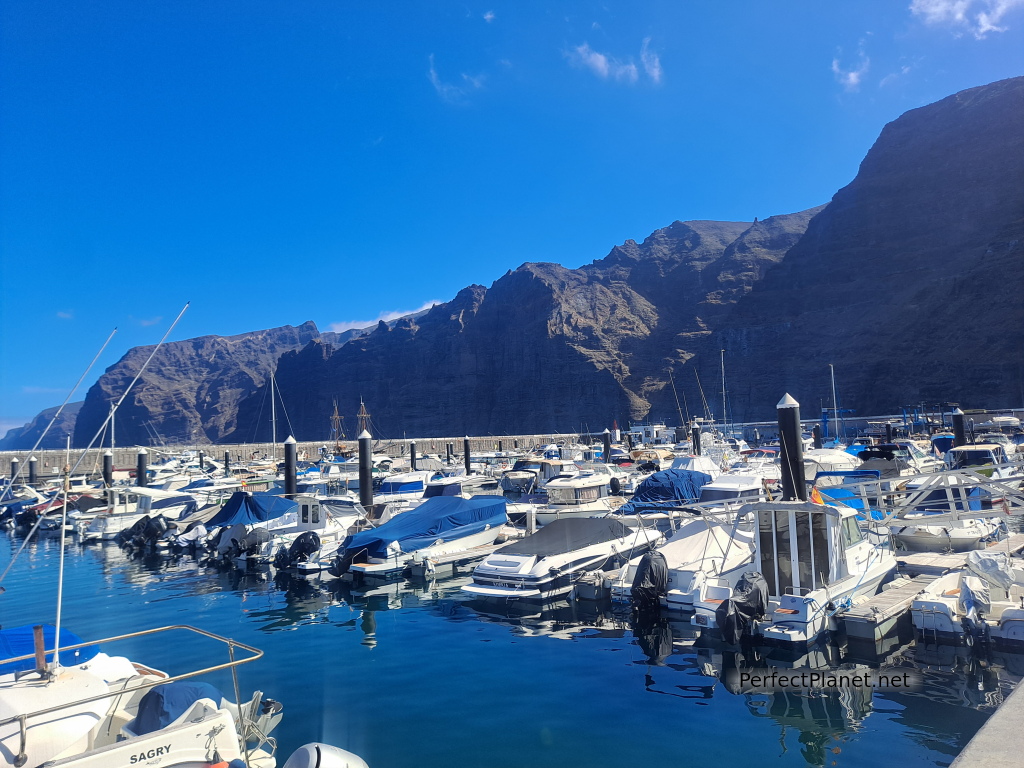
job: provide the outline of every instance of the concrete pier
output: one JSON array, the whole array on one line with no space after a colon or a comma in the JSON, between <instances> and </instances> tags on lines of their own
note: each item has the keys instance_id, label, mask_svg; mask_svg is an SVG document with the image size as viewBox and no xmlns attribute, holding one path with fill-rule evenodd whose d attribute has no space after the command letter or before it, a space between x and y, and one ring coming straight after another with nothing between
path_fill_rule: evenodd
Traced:
<instances>
[{"instance_id":1,"label":"concrete pier","mask_svg":"<svg viewBox=\"0 0 1024 768\"><path fill-rule=\"evenodd\" d=\"M1024 720L1024 686L1018 686L987 721L952 764L950 768L1019 768L1024 762L1019 738L1021 725Z\"/></svg>"}]
</instances>

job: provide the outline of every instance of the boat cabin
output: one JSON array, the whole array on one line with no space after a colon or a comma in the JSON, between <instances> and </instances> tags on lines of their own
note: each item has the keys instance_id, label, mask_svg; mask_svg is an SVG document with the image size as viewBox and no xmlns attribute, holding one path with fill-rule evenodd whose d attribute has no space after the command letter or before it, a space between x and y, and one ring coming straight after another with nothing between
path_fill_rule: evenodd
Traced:
<instances>
[{"instance_id":1,"label":"boat cabin","mask_svg":"<svg viewBox=\"0 0 1024 768\"><path fill-rule=\"evenodd\" d=\"M994 443L967 445L951 448L946 455L946 465L948 469L963 469L974 468L984 474L991 476L994 469L1009 462L1005 449L1002 445Z\"/></svg>"},{"instance_id":2,"label":"boat cabin","mask_svg":"<svg viewBox=\"0 0 1024 768\"><path fill-rule=\"evenodd\" d=\"M724 502L747 503L762 500L763 486L762 478L749 475L728 475L724 474L701 488L698 503L703 504L720 504Z\"/></svg>"},{"instance_id":3,"label":"boat cabin","mask_svg":"<svg viewBox=\"0 0 1024 768\"><path fill-rule=\"evenodd\" d=\"M589 504L609 496L610 475L587 473L553 478L547 485L548 500L550 505L580 505Z\"/></svg>"}]
</instances>

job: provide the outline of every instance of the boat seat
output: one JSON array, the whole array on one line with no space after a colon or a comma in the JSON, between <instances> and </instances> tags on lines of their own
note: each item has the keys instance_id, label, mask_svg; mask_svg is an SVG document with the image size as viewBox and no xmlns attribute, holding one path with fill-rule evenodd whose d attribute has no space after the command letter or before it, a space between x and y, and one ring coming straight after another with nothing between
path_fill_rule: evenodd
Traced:
<instances>
[{"instance_id":1,"label":"boat seat","mask_svg":"<svg viewBox=\"0 0 1024 768\"><path fill-rule=\"evenodd\" d=\"M791 615L797 614L800 612L796 609L784 608L779 608L775 610L775 613Z\"/></svg>"},{"instance_id":2,"label":"boat seat","mask_svg":"<svg viewBox=\"0 0 1024 768\"><path fill-rule=\"evenodd\" d=\"M724 599L710 598L706 598L703 602L711 604L720 604L724 602Z\"/></svg>"},{"instance_id":3,"label":"boat seat","mask_svg":"<svg viewBox=\"0 0 1024 768\"><path fill-rule=\"evenodd\" d=\"M958 596L961 592L961 588L955 588L942 592L943 596Z\"/></svg>"}]
</instances>

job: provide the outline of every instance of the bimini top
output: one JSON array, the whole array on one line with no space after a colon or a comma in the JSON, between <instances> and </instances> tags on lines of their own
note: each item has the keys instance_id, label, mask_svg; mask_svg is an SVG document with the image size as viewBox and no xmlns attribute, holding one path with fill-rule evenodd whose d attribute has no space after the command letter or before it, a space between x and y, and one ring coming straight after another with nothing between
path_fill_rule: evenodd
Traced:
<instances>
[{"instance_id":1,"label":"bimini top","mask_svg":"<svg viewBox=\"0 0 1024 768\"><path fill-rule=\"evenodd\" d=\"M385 558L392 544L397 543L402 552L412 552L432 544L439 539L452 540L483 531L489 526L493 527L503 525L507 520L505 499L501 496L474 496L469 499L441 496L429 498L412 510L401 513L377 528L362 531L349 537L338 551L358 552L363 550L370 558Z\"/></svg>"},{"instance_id":2,"label":"bimini top","mask_svg":"<svg viewBox=\"0 0 1024 768\"><path fill-rule=\"evenodd\" d=\"M297 502L278 496L260 493L250 495L245 492L235 492L216 515L205 523L208 528L237 525L238 524L249 525L276 519L299 508Z\"/></svg>"},{"instance_id":3,"label":"bimini top","mask_svg":"<svg viewBox=\"0 0 1024 768\"><path fill-rule=\"evenodd\" d=\"M9 659L34 653L33 625L23 626L0 630L0 676L23 671L33 670L36 666L34 657L16 662L2 663ZM63 666L71 666L81 664L93 658L99 651L98 646L87 646L71 651L60 650L60 659ZM60 648L81 644L84 640L62 627L60 634ZM53 649L55 642L55 627L51 625L44 625L43 630L44 645L46 649ZM52 662L53 653L47 653L46 658L47 662Z\"/></svg>"},{"instance_id":4,"label":"bimini top","mask_svg":"<svg viewBox=\"0 0 1024 768\"><path fill-rule=\"evenodd\" d=\"M625 538L634 534L635 530L619 521L608 518L559 518L541 528L537 533L499 548L495 554L518 555L543 557L575 551L592 545Z\"/></svg>"},{"instance_id":5,"label":"bimini top","mask_svg":"<svg viewBox=\"0 0 1024 768\"><path fill-rule=\"evenodd\" d=\"M670 469L655 473L641 482L631 500L618 509L620 514L635 514L647 511L675 508L687 503L694 503L700 496L702 487L712 482L712 476L703 472L681 469Z\"/></svg>"}]
</instances>

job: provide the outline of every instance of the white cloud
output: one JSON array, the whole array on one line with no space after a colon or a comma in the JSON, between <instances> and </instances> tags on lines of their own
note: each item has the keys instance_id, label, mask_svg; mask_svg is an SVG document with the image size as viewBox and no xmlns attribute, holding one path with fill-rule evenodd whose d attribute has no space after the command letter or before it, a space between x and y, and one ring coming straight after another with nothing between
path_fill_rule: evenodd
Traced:
<instances>
[{"instance_id":1,"label":"white cloud","mask_svg":"<svg viewBox=\"0 0 1024 768\"><path fill-rule=\"evenodd\" d=\"M632 59L624 61L592 48L585 42L564 53L572 66L589 71L601 79L626 83L632 85L640 80L640 71ZM654 83L659 83L662 76L662 69L658 55L649 49L650 38L645 38L642 44L640 52L641 63L648 78Z\"/></svg>"},{"instance_id":2,"label":"white cloud","mask_svg":"<svg viewBox=\"0 0 1024 768\"><path fill-rule=\"evenodd\" d=\"M483 88L486 76L482 74L474 76L461 73L462 85L442 81L435 68L434 55L430 53L429 60L428 78L438 94L444 102L456 104L463 102L469 93Z\"/></svg>"},{"instance_id":3,"label":"white cloud","mask_svg":"<svg viewBox=\"0 0 1024 768\"><path fill-rule=\"evenodd\" d=\"M662 70L659 56L649 49L650 38L646 38L642 41L640 57L646 73L654 83L660 83L662 75Z\"/></svg>"},{"instance_id":4,"label":"white cloud","mask_svg":"<svg viewBox=\"0 0 1024 768\"><path fill-rule=\"evenodd\" d=\"M491 10L486 12L483 16L484 19L487 23L491 23L496 17L495 12Z\"/></svg>"},{"instance_id":5,"label":"white cloud","mask_svg":"<svg viewBox=\"0 0 1024 768\"><path fill-rule=\"evenodd\" d=\"M858 63L849 69L843 67L838 56L832 60L831 68L836 79L846 91L851 92L859 90L862 81L870 67L870 58L865 54L862 43L858 50Z\"/></svg>"},{"instance_id":6,"label":"white cloud","mask_svg":"<svg viewBox=\"0 0 1024 768\"><path fill-rule=\"evenodd\" d=\"M138 321L140 325L144 327L148 327L154 325L158 323L162 320L162 316L153 316L155 317L141 319Z\"/></svg>"},{"instance_id":7,"label":"white cloud","mask_svg":"<svg viewBox=\"0 0 1024 768\"><path fill-rule=\"evenodd\" d=\"M428 309L441 302L432 300L425 303L416 309L391 311L381 313L376 319L370 320L345 321L332 323L328 326L327 330L340 333L347 330L368 328L375 325L381 321L390 322L405 316L418 313Z\"/></svg>"},{"instance_id":8,"label":"white cloud","mask_svg":"<svg viewBox=\"0 0 1024 768\"><path fill-rule=\"evenodd\" d=\"M879 83L879 87L885 87L893 83L900 78L908 74L912 70L912 66L908 65L903 66L897 71L891 73L882 78Z\"/></svg>"},{"instance_id":9,"label":"white cloud","mask_svg":"<svg viewBox=\"0 0 1024 768\"><path fill-rule=\"evenodd\" d=\"M56 317L62 319L67 319L69 320L74 318L74 315L72 311L56 311Z\"/></svg>"},{"instance_id":10,"label":"white cloud","mask_svg":"<svg viewBox=\"0 0 1024 768\"><path fill-rule=\"evenodd\" d=\"M1005 15L1013 9L1024 6L1024 0L912 0L910 7L912 14L919 17L928 25L944 25L953 27L958 35L965 31L971 32L977 40L984 39L989 32L1006 32L1007 26L1000 26Z\"/></svg>"}]
</instances>

